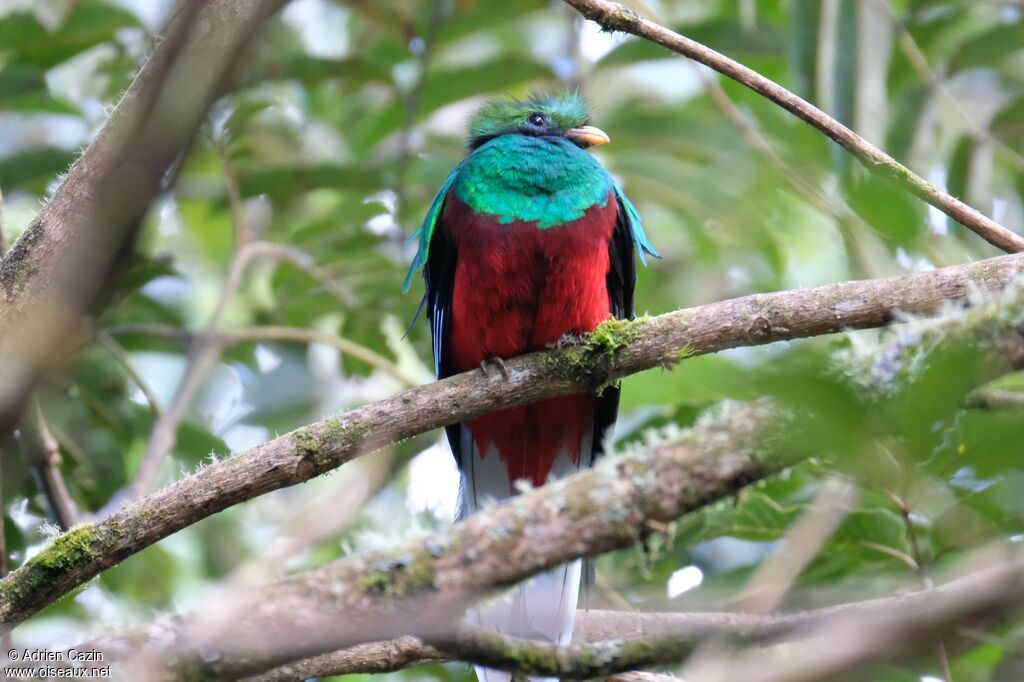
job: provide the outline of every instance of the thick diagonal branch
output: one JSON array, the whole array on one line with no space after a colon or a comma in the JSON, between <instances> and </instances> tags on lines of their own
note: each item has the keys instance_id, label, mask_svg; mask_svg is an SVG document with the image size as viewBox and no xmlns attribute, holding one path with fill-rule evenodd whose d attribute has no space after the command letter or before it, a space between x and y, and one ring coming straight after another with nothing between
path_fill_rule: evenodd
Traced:
<instances>
[{"instance_id":1,"label":"thick diagonal branch","mask_svg":"<svg viewBox=\"0 0 1024 682\"><path fill-rule=\"evenodd\" d=\"M385 445L496 410L550 397L594 390L606 382L650 368L671 366L685 357L739 347L891 324L897 311L927 315L948 301L963 300L974 288L999 291L1024 273L1024 256L1005 256L964 265L883 279L839 283L814 288L748 296L629 322L605 323L580 346L531 354L508 361L509 379L469 372L428 385L414 388L298 430L221 461L140 500L98 523L81 526L58 538L24 566L0 581L0 620L9 628L114 564L169 535L225 508L274 490L302 482Z\"/></svg>"},{"instance_id":2,"label":"thick diagonal branch","mask_svg":"<svg viewBox=\"0 0 1024 682\"><path fill-rule=\"evenodd\" d=\"M838 121L805 100L755 71L704 45L679 34L643 17L620 3L609 0L564 0L585 17L601 25L604 29L627 32L650 41L707 66L747 87L805 121L842 146L871 172L890 179L899 186L935 207L1000 249L1011 253L1024 251L1024 237L1015 233L925 180Z\"/></svg>"},{"instance_id":3,"label":"thick diagonal branch","mask_svg":"<svg viewBox=\"0 0 1024 682\"><path fill-rule=\"evenodd\" d=\"M19 240L3 256L0 273L0 433L11 429L32 384L48 365L59 362L75 344L84 312L100 307L116 271L132 249L139 223L168 178L168 170L189 146L208 109L221 92L240 52L264 20L285 0L257 0L241 3L228 0L182 1L163 34L163 38L93 142L71 168L63 182Z\"/></svg>"}]
</instances>

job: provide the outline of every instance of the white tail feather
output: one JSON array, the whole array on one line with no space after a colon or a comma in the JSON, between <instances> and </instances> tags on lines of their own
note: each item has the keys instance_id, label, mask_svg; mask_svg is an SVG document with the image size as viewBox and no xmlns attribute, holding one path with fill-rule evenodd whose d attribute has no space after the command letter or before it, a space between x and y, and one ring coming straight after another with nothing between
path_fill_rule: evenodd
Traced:
<instances>
[{"instance_id":1,"label":"white tail feather","mask_svg":"<svg viewBox=\"0 0 1024 682\"><path fill-rule=\"evenodd\" d=\"M581 582L582 560L577 560L538 575L508 591L500 597L470 612L466 621L510 636L564 644L571 642ZM469 431L462 427L460 468L462 473L456 521L472 514L489 501L498 501L514 495L514 482L509 479L508 468L493 448L482 458ZM589 465L591 454L591 433L582 437L580 462L573 463L567 452L561 452L555 460L549 478L566 476L578 470L581 464ZM476 666L476 672L480 682L510 682L511 674L507 672ZM529 678L533 680L552 680L556 678Z\"/></svg>"}]
</instances>

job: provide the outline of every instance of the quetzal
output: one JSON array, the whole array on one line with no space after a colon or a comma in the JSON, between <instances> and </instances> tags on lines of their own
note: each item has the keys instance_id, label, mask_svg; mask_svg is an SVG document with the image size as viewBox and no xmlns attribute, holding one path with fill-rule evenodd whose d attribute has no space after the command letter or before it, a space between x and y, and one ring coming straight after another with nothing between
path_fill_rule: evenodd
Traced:
<instances>
[{"instance_id":1,"label":"quetzal","mask_svg":"<svg viewBox=\"0 0 1024 682\"><path fill-rule=\"evenodd\" d=\"M584 335L609 318L632 319L636 253L657 255L643 232L640 217L615 180L586 149L610 141L606 133L588 124L588 102L576 92L532 97L523 101L504 99L483 105L470 122L467 156L451 171L432 203L418 234L418 251L404 283L407 291L414 273L422 268L436 371L441 378L555 344L565 335ZM446 429L461 475L457 520L475 512L487 500L514 496L518 478L538 486L555 476L565 476L594 463L617 416L619 389L614 385L598 395L571 395L499 411ZM562 643L570 641L580 585L580 560L535 577L506 597L473 613L474 621L508 635ZM509 680L509 674L478 667L481 680Z\"/></svg>"}]
</instances>

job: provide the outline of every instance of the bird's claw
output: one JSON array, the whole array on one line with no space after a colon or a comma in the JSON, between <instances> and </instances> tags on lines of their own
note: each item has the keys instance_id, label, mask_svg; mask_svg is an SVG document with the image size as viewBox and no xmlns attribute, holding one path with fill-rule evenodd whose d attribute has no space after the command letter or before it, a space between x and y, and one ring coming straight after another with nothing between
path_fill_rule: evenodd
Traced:
<instances>
[{"instance_id":1,"label":"bird's claw","mask_svg":"<svg viewBox=\"0 0 1024 682\"><path fill-rule=\"evenodd\" d=\"M489 378L490 374L487 367L491 365L497 367L505 380L510 380L510 374L502 358L498 357L493 357L482 361L480 365L481 370L485 376Z\"/></svg>"},{"instance_id":2,"label":"bird's claw","mask_svg":"<svg viewBox=\"0 0 1024 682\"><path fill-rule=\"evenodd\" d=\"M554 344L548 344L548 348L554 348L560 350L569 347L581 345L585 341L585 336L573 333L574 332L567 332L562 334Z\"/></svg>"}]
</instances>

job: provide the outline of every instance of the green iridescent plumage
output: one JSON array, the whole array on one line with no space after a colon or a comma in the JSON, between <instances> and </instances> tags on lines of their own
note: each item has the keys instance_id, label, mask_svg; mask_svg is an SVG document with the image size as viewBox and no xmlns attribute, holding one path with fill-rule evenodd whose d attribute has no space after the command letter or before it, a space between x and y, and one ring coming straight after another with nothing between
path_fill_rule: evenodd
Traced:
<instances>
[{"instance_id":1,"label":"green iridescent plumage","mask_svg":"<svg viewBox=\"0 0 1024 682\"><path fill-rule=\"evenodd\" d=\"M533 222L542 230L579 219L593 205L606 206L612 191L621 206L643 261L645 252L657 256L644 235L637 212L610 175L592 155L564 135L587 124L588 113L585 99L577 93L569 92L555 96L532 96L525 100L497 100L487 104L474 116L469 127L469 155L453 169L432 203L421 228L412 238L418 238L419 249L405 280L404 289L408 290L413 276L426 262L431 237L447 195L451 192L478 213L495 216L499 225L518 221Z\"/></svg>"},{"instance_id":2,"label":"green iridescent plumage","mask_svg":"<svg viewBox=\"0 0 1024 682\"><path fill-rule=\"evenodd\" d=\"M481 140L515 130L522 126L528 115L535 113L543 114L552 124L554 128L564 133L576 127L585 125L589 118L589 109L587 101L580 93L573 91L567 91L554 95L547 96L533 93L525 100L502 98L489 101L476 112L470 121L468 133L469 146L474 149Z\"/></svg>"},{"instance_id":3,"label":"green iridescent plumage","mask_svg":"<svg viewBox=\"0 0 1024 682\"><path fill-rule=\"evenodd\" d=\"M586 210L595 204L606 205L612 188L612 179L593 156L564 138L543 138L518 135L504 135L492 139L476 149L465 161L453 186L456 196L479 213L496 216L500 225L517 221L535 221L539 230L580 219Z\"/></svg>"}]
</instances>

